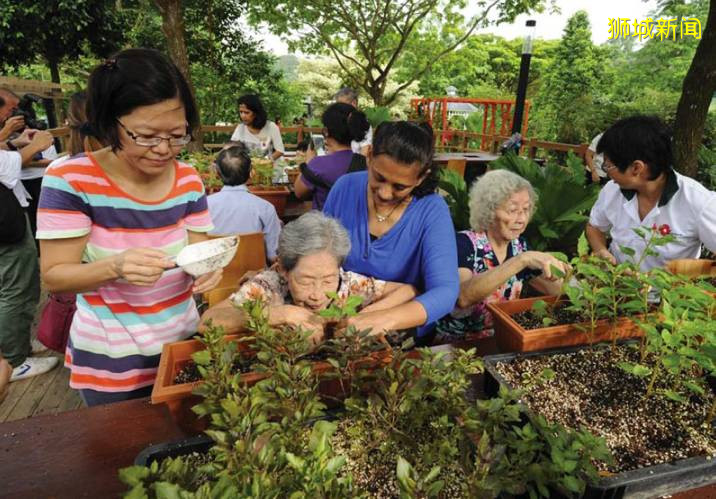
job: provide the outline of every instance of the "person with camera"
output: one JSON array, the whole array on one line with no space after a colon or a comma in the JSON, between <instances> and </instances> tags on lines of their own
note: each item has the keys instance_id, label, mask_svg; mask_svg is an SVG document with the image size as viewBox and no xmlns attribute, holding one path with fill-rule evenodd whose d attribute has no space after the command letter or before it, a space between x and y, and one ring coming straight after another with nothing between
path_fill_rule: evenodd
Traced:
<instances>
[{"instance_id":1,"label":"person with camera","mask_svg":"<svg viewBox=\"0 0 716 499\"><path fill-rule=\"evenodd\" d=\"M33 103L39 103L43 99L33 94L25 94L21 98L7 87L0 87L0 128L0 141L4 148L14 150L13 139L26 128L38 130L44 130L48 127L46 121L38 120L33 107ZM36 219L42 180L47 165L53 160L57 158L57 152L53 142L46 149L35 154L32 160L33 165L28 165L22 169L20 179L28 195L28 205L25 210L28 214L31 231L34 237L37 228ZM5 138L3 132L8 135Z\"/></svg>"},{"instance_id":2,"label":"person with camera","mask_svg":"<svg viewBox=\"0 0 716 499\"><path fill-rule=\"evenodd\" d=\"M30 332L35 308L39 299L40 284L37 252L27 215L23 210L28 204L28 195L20 180L22 170L36 154L46 149L51 145L53 138L49 132L26 128L20 136L0 146L0 353L13 368L11 382L47 372L57 365L57 357L32 357L31 336ZM5 111L0 106L0 114Z\"/></svg>"}]
</instances>

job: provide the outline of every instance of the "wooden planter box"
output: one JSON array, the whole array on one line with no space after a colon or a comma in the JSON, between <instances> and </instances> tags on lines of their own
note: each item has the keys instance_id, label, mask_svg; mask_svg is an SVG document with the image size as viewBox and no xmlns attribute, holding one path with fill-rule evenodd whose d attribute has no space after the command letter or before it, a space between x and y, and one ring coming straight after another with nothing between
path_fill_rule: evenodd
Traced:
<instances>
[{"instance_id":1,"label":"wooden planter box","mask_svg":"<svg viewBox=\"0 0 716 499\"><path fill-rule=\"evenodd\" d=\"M290 190L285 186L278 186L274 185L269 187L256 185L249 186L249 191L255 195L260 197L273 204L279 217L283 216L285 211L288 197L290 194Z\"/></svg>"},{"instance_id":2,"label":"wooden planter box","mask_svg":"<svg viewBox=\"0 0 716 499\"><path fill-rule=\"evenodd\" d=\"M666 269L673 274L683 275L689 278L695 278L712 276L716 276L716 261L703 259L678 259L667 262Z\"/></svg>"},{"instance_id":3,"label":"wooden planter box","mask_svg":"<svg viewBox=\"0 0 716 499\"><path fill-rule=\"evenodd\" d=\"M504 302L488 304L488 309L493 316L495 335L498 347L503 352L524 352L568 346L590 344L590 339L588 334L578 329L575 324L566 324L527 330L518 324L511 316L530 309L535 301L542 300L549 303L553 303L559 298L555 296L540 297L512 300ZM592 336L594 343L612 340L612 333L615 326L617 330L617 339L622 339L642 336L642 331L634 322L626 318L622 318L614 325L608 320L599 320Z\"/></svg>"},{"instance_id":4,"label":"wooden planter box","mask_svg":"<svg viewBox=\"0 0 716 499\"><path fill-rule=\"evenodd\" d=\"M199 340L191 339L183 341L165 344L162 351L156 380L152 391L151 400L152 404L165 403L174 419L183 430L189 433L198 433L207 428L207 421L198 417L191 409L195 405L201 402L202 398L192 393L194 389L201 381L178 384L173 383L176 375L188 364L192 361L192 354L205 348ZM334 404L345 397L344 389L349 389L350 383L334 378L325 378L320 380L318 390L328 405ZM356 362L355 368L376 367L387 364L392 360L392 350L377 351L367 357ZM250 372L241 375L241 381L250 387L268 376L264 373ZM322 376L334 370L333 366L324 361L313 362L313 371L318 376ZM226 335L227 341L236 341L241 335ZM244 343L240 348L248 348Z\"/></svg>"}]
</instances>

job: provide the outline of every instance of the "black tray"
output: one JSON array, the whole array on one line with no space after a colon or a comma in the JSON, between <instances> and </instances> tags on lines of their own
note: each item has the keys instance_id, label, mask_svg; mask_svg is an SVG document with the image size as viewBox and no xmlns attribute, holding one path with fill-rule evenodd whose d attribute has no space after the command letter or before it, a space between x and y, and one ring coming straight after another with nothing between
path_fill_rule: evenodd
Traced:
<instances>
[{"instance_id":1,"label":"black tray","mask_svg":"<svg viewBox=\"0 0 716 499\"><path fill-rule=\"evenodd\" d=\"M596 484L588 484L583 497L588 499L648 498L657 497L708 485L716 482L716 459L710 459L705 456L699 456L673 462L646 467L620 473L610 477L601 478ZM513 390L513 387L497 372L496 363L509 363L517 359L575 352L590 346L572 346L568 347L521 353L510 353L487 356L483 358L485 371L484 376L485 392L489 398L496 395L501 384ZM635 343L634 339L619 343ZM532 416L531 411L527 410L528 415Z\"/></svg>"},{"instance_id":2,"label":"black tray","mask_svg":"<svg viewBox=\"0 0 716 499\"><path fill-rule=\"evenodd\" d=\"M202 435L153 445L142 450L137 456L134 461L134 465L144 466L148 466L155 461L160 462L169 457L176 457L193 453L193 452L206 453L213 445L214 441L206 435Z\"/></svg>"}]
</instances>

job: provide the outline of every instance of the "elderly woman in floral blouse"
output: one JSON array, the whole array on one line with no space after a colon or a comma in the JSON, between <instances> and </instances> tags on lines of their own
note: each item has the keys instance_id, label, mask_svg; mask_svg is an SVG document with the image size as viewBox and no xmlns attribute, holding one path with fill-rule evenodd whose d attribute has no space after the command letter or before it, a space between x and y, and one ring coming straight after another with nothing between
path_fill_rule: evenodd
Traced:
<instances>
[{"instance_id":1,"label":"elderly woman in floral blouse","mask_svg":"<svg viewBox=\"0 0 716 499\"><path fill-rule=\"evenodd\" d=\"M438 322L436 342L452 341L463 338L466 333L476 333L482 336L492 335L492 318L487 309L487 303L505 301L519 298L524 283L528 282L539 291L548 294L558 294L562 283L552 272L552 266L567 271L567 265L546 253L530 251L522 234L535 210L536 194L530 183L518 175L504 169L487 172L473 187L470 193L470 221L471 229L457 233L458 266L461 285L457 306L453 311Z\"/></svg>"},{"instance_id":2,"label":"elderly woman in floral blouse","mask_svg":"<svg viewBox=\"0 0 716 499\"><path fill-rule=\"evenodd\" d=\"M211 319L214 325L223 326L227 334L242 332L246 326L246 318L240 305L251 299L260 299L268 306L269 324L299 326L313 332L311 339L315 344L323 338L323 321L317 313L331 304L327 292L336 292L340 301L344 300L350 295L357 295L363 298L361 313L387 309L411 300L415 295L415 289L408 285L384 281L343 270L341 266L350 250L350 240L346 231L338 221L317 211L312 211L289 223L284 227L279 239L277 265L256 275L241 285L238 291L222 302L206 311L202 318L203 328L207 320Z\"/></svg>"}]
</instances>

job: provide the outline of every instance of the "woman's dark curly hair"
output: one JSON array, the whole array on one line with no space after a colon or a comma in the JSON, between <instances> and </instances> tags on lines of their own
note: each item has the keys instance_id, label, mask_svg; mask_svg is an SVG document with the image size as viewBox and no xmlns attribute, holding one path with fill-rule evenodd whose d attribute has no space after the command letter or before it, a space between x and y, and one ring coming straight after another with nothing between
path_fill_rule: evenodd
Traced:
<instances>
[{"instance_id":1,"label":"woman's dark curly hair","mask_svg":"<svg viewBox=\"0 0 716 499\"><path fill-rule=\"evenodd\" d=\"M254 94L247 94L242 96L238 100L238 105L245 105L248 109L254 113L254 118L251 124L251 126L257 129L261 129L267 124L267 113L259 97Z\"/></svg>"},{"instance_id":2,"label":"woman's dark curly hair","mask_svg":"<svg viewBox=\"0 0 716 499\"><path fill-rule=\"evenodd\" d=\"M406 121L398 121L394 122L384 122L378 126L374 134L372 144L372 156L386 154L399 163L413 166L416 162L419 166L418 176L422 175L427 171L427 175L421 183L413 189L412 195L419 198L435 192L437 190L440 166L433 163L434 143L432 128L426 123L418 124Z\"/></svg>"}]
</instances>

